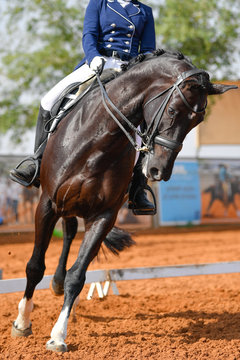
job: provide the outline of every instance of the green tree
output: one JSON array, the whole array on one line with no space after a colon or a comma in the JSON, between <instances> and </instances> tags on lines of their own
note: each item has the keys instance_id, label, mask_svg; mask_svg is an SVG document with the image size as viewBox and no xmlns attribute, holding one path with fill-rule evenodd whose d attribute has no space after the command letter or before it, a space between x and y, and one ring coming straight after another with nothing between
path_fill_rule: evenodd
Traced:
<instances>
[{"instance_id":1,"label":"green tree","mask_svg":"<svg viewBox=\"0 0 240 360\"><path fill-rule=\"evenodd\" d=\"M155 9L156 31L158 35L158 45L164 48L174 49L180 51L189 56L195 65L201 68L211 71L213 76L217 77L216 71L221 69L221 77L227 77L231 76L232 66L234 62L234 56L239 59L239 47L237 50L237 41L240 35L240 4L239 0L165 0L162 5L157 5L155 0L150 0Z\"/></svg>"},{"instance_id":2,"label":"green tree","mask_svg":"<svg viewBox=\"0 0 240 360\"><path fill-rule=\"evenodd\" d=\"M2 60L2 65L0 69L0 76L4 80L5 86L1 86L0 95L0 132L4 132L11 127L18 134L35 125L40 99L43 94L68 73L72 72L74 68L81 59L83 55L81 44L83 21L85 10L84 1L74 0L70 0L66 1L62 0L12 0L3 6L3 2L0 9L5 20L5 30L7 33L0 47L0 53Z\"/></svg>"}]
</instances>

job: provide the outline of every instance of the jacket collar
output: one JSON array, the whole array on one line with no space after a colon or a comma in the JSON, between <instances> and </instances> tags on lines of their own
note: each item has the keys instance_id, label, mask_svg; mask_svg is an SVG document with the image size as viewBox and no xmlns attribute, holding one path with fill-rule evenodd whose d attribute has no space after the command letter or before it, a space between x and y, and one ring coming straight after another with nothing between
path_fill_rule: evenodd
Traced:
<instances>
[{"instance_id":1,"label":"jacket collar","mask_svg":"<svg viewBox=\"0 0 240 360\"><path fill-rule=\"evenodd\" d=\"M124 9L117 0L107 0L108 6L115 11L119 13L123 16L126 17L130 17L136 15L140 12L139 6L139 2L135 0L132 0Z\"/></svg>"}]
</instances>

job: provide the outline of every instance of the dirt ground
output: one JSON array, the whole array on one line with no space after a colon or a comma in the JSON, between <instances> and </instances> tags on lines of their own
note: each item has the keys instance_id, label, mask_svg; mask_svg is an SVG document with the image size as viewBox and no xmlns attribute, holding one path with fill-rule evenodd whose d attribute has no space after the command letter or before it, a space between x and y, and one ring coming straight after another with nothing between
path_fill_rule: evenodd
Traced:
<instances>
[{"instance_id":1,"label":"dirt ground","mask_svg":"<svg viewBox=\"0 0 240 360\"><path fill-rule=\"evenodd\" d=\"M109 295L103 299L95 297L91 300L85 300L89 286L85 286L80 298L80 303L77 309L77 322L69 321L67 340L69 352L63 354L53 353L44 349L53 326L60 312L63 301L63 297L54 297L50 290L39 290L35 292L34 299L35 306L32 315L33 335L27 338L11 339L10 334L12 321L16 318L18 303L22 297L22 293L7 294L1 295L0 320L0 359L50 360L55 359L96 360L162 360L209 359L240 360L240 274L220 275L162 279L155 280L118 282L119 296ZM118 257L109 254L107 260L102 253L100 259L92 264L90 269L103 269L201 263L229 261L238 261L240 257L240 229L217 231L206 227L204 231L187 231L177 230L168 233L159 231L133 233L133 237L137 244L124 252ZM33 237L31 233L6 234L0 234L0 267L3 271L3 279L25 277L24 269L31 255ZM47 252L46 263L46 274L53 274L61 249L61 240L54 237ZM69 262L69 267L73 263L79 248L81 236L73 242Z\"/></svg>"}]
</instances>

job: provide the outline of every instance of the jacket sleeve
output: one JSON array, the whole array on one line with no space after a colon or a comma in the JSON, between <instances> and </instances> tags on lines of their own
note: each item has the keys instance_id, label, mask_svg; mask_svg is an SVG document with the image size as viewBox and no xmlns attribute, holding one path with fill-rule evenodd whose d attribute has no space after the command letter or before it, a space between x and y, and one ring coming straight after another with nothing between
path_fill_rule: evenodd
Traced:
<instances>
[{"instance_id":1,"label":"jacket sleeve","mask_svg":"<svg viewBox=\"0 0 240 360\"><path fill-rule=\"evenodd\" d=\"M90 64L92 60L95 56L101 56L97 49L98 37L99 37L100 17L100 5L101 1L97 0L90 0L90 1L87 7L84 20L83 31L83 37L82 41L83 47L86 57L88 64Z\"/></svg>"},{"instance_id":2,"label":"jacket sleeve","mask_svg":"<svg viewBox=\"0 0 240 360\"><path fill-rule=\"evenodd\" d=\"M144 53L153 51L156 47L155 32L154 20L151 7L148 10L148 15L147 19L141 39L140 49L140 53Z\"/></svg>"}]
</instances>

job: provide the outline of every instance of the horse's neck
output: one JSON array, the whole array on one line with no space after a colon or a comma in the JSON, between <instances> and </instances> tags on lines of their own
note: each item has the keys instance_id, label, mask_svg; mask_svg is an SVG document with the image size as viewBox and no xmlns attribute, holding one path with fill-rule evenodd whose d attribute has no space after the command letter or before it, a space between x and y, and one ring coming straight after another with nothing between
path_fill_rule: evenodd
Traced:
<instances>
[{"instance_id":1,"label":"horse's neck","mask_svg":"<svg viewBox=\"0 0 240 360\"><path fill-rule=\"evenodd\" d=\"M145 94L145 88L144 84L145 82L143 78L128 70L127 72L123 74L118 78L116 79L110 84L108 92L109 96L115 105L122 111L123 111L125 116L130 117L136 113L141 112L143 102Z\"/></svg>"}]
</instances>

